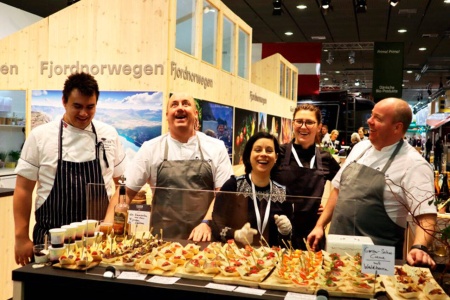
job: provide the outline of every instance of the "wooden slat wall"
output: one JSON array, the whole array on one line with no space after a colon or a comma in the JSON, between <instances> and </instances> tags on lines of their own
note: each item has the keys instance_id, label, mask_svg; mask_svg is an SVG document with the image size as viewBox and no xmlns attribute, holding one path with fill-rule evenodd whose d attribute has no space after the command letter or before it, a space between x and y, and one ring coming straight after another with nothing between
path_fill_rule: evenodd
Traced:
<instances>
[{"instance_id":1,"label":"wooden slat wall","mask_svg":"<svg viewBox=\"0 0 450 300\"><path fill-rule=\"evenodd\" d=\"M74 65L78 60L79 64L96 65L109 64L150 65L163 64L165 73L161 75L143 75L139 78L135 78L131 75L119 75L99 74L95 75L101 90L118 91L162 91L167 99L170 92L181 91L190 93L197 98L250 110L291 118L296 102L284 98L264 87L253 83L236 75L221 71L219 67L200 62L200 45L196 45L197 56L190 56L175 49L175 14L176 0L82 0L18 32L0 40L0 66L18 65L18 75L5 75L0 73L0 90L27 90L27 119L30 120L31 90L62 90L67 74L49 76L48 70L41 73L41 63L46 61L55 65ZM12 199L2 199L0 213L2 231L6 230L7 234L1 236L1 245L9 244L7 251L2 248L0 264L6 273L0 275L0 284L7 283L6 296L1 299L11 297L12 287L10 273L13 267L13 236ZM175 62L177 66L213 80L214 87L205 88L199 84L180 79L174 80L170 72L171 62ZM252 29L231 11L220 0L208 0L219 9L219 28L217 34L221 34L221 16L225 15L237 24L236 31L240 28L249 34L249 44L252 39ZM250 92L255 93L260 97L267 99L267 104L250 100ZM221 42L219 37L217 53L218 66L220 66ZM164 104L163 115L163 132L167 131ZM197 25L197 37L201 35L201 26ZM266 70L261 76L275 76ZM237 46L234 69L237 73ZM27 134L31 125L27 121ZM248 54L249 65L251 60L251 53ZM247 74L251 75L251 65Z\"/></svg>"}]
</instances>

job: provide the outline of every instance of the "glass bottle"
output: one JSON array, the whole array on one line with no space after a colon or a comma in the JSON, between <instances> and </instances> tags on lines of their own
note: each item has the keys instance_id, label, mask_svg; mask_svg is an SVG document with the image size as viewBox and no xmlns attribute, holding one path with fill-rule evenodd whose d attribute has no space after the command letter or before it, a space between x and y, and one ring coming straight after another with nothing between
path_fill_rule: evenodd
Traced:
<instances>
[{"instance_id":1,"label":"glass bottle","mask_svg":"<svg viewBox=\"0 0 450 300\"><path fill-rule=\"evenodd\" d=\"M113 227L115 239L119 242L122 241L127 233L126 231L128 220L128 214L129 206L126 200L126 196L125 177L122 175L121 177L119 191L119 197L118 202L114 209L114 220Z\"/></svg>"}]
</instances>

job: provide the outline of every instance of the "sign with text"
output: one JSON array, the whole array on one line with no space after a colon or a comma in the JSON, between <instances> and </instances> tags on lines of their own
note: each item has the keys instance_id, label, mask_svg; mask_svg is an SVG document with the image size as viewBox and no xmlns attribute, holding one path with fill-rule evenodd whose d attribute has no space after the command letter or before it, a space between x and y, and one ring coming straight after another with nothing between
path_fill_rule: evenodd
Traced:
<instances>
[{"instance_id":1,"label":"sign with text","mask_svg":"<svg viewBox=\"0 0 450 300\"><path fill-rule=\"evenodd\" d=\"M150 205L142 204L131 204L130 207L128 217L128 222L130 225L130 229L132 233L135 233L141 231L148 231L150 227L150 215L151 207Z\"/></svg>"},{"instance_id":2,"label":"sign with text","mask_svg":"<svg viewBox=\"0 0 450 300\"><path fill-rule=\"evenodd\" d=\"M374 56L373 79L373 89L372 93L376 103L384 98L393 97L401 98L402 94L403 72L404 48L404 44L401 42L374 42Z\"/></svg>"},{"instance_id":3,"label":"sign with text","mask_svg":"<svg viewBox=\"0 0 450 300\"><path fill-rule=\"evenodd\" d=\"M364 273L373 274L394 275L395 257L395 248L387 246L367 245L363 245L362 249L362 267L361 271Z\"/></svg>"}]
</instances>

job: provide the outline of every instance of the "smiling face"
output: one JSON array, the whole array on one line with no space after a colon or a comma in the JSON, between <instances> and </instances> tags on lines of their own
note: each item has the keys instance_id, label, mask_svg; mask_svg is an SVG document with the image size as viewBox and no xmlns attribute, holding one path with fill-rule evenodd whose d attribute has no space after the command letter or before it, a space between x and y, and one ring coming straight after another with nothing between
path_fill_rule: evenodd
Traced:
<instances>
[{"instance_id":1,"label":"smiling face","mask_svg":"<svg viewBox=\"0 0 450 300\"><path fill-rule=\"evenodd\" d=\"M195 127L194 127L197 122L198 114L195 103L194 99L190 96L186 94L173 94L169 100L166 115L168 123L170 133L172 137L182 142L186 142L191 136L195 135Z\"/></svg>"},{"instance_id":2,"label":"smiling face","mask_svg":"<svg viewBox=\"0 0 450 300\"><path fill-rule=\"evenodd\" d=\"M334 130L333 130L331 134L330 133L330 138L332 141L336 141L339 135L339 132L338 132Z\"/></svg>"},{"instance_id":3,"label":"smiling face","mask_svg":"<svg viewBox=\"0 0 450 300\"><path fill-rule=\"evenodd\" d=\"M256 140L252 148L250 156L250 161L252 169L252 174L257 173L261 175L265 175L270 176L270 172L274 165L277 159L277 155L275 149L274 141L271 139L265 138L261 138Z\"/></svg>"},{"instance_id":4,"label":"smiling face","mask_svg":"<svg viewBox=\"0 0 450 300\"><path fill-rule=\"evenodd\" d=\"M384 147L392 145L400 140L404 136L403 123L396 120L396 116L400 111L404 111L408 109L406 102L400 102L393 98L388 98L377 103L373 108L371 116L367 122L369 126L369 139L376 149L380 150Z\"/></svg>"},{"instance_id":5,"label":"smiling face","mask_svg":"<svg viewBox=\"0 0 450 300\"><path fill-rule=\"evenodd\" d=\"M305 149L309 147L315 143L316 134L317 134L319 126L318 121L316 115L314 111L306 110L300 110L296 112L294 117L293 128L295 139L294 143L301 145ZM302 123L304 124L298 124L298 122ZM306 123L312 123L308 125Z\"/></svg>"},{"instance_id":6,"label":"smiling face","mask_svg":"<svg viewBox=\"0 0 450 300\"><path fill-rule=\"evenodd\" d=\"M74 88L70 93L67 101L62 101L63 105L65 109L65 113L63 119L67 123L77 128L81 129L85 129L91 122L95 115L97 102L97 98L96 95L87 96L80 93L78 89Z\"/></svg>"}]
</instances>

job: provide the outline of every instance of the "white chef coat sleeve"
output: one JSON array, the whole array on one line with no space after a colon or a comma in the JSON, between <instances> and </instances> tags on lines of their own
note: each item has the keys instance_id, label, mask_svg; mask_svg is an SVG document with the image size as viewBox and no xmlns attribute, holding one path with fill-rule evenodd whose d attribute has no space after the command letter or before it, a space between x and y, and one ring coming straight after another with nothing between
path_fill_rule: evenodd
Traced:
<instances>
[{"instance_id":1,"label":"white chef coat sleeve","mask_svg":"<svg viewBox=\"0 0 450 300\"><path fill-rule=\"evenodd\" d=\"M35 136L32 131L29 136L25 141L24 145L21 152L21 155L16 167L15 172L19 175L33 181L37 181L38 177L39 167L40 164L39 159L40 153L37 140Z\"/></svg>"}]
</instances>

